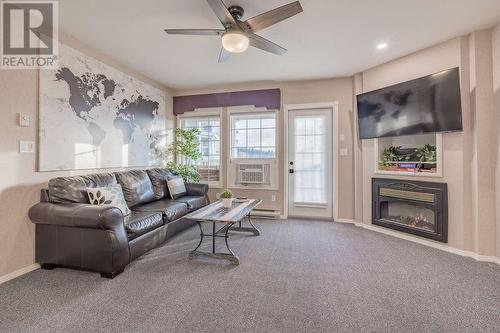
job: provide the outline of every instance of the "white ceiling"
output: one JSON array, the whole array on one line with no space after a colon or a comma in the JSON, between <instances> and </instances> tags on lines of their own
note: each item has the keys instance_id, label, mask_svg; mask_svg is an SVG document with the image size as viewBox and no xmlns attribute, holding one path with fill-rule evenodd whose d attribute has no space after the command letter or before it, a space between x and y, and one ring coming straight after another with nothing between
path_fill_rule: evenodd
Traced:
<instances>
[{"instance_id":1,"label":"white ceiling","mask_svg":"<svg viewBox=\"0 0 500 333\"><path fill-rule=\"evenodd\" d=\"M221 24L204 0L61 0L60 5L60 26L61 30L126 65L169 87L176 89L196 88L213 85L251 81L311 79L347 76L417 50L475 30L489 27L500 21L500 0L301 0L304 12L258 33L288 49L288 53L281 57L251 48L245 53L232 56L228 63L218 65L217 60L221 45L220 38L209 36L179 36L167 35L162 29L169 28L221 28ZM246 11L244 19L285 4L293 0L224 0L227 6L234 4L242 5ZM389 46L384 50L376 50L376 45L381 42L388 42Z\"/></svg>"}]
</instances>

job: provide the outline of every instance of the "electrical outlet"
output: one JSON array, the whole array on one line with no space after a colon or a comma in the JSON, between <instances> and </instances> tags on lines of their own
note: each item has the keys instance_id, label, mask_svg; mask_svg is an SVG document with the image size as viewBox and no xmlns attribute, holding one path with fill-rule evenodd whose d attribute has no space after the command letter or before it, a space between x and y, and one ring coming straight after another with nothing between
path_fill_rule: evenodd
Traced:
<instances>
[{"instance_id":1,"label":"electrical outlet","mask_svg":"<svg viewBox=\"0 0 500 333\"><path fill-rule=\"evenodd\" d=\"M220 194L222 193L216 193L215 195L217 200L220 199Z\"/></svg>"},{"instance_id":2,"label":"electrical outlet","mask_svg":"<svg viewBox=\"0 0 500 333\"><path fill-rule=\"evenodd\" d=\"M347 148L344 148L340 149L340 155L343 156L347 156L348 154L348 150Z\"/></svg>"},{"instance_id":3,"label":"electrical outlet","mask_svg":"<svg viewBox=\"0 0 500 333\"><path fill-rule=\"evenodd\" d=\"M271 197L271 201L274 202L276 201L276 195L273 194Z\"/></svg>"},{"instance_id":4,"label":"electrical outlet","mask_svg":"<svg viewBox=\"0 0 500 333\"><path fill-rule=\"evenodd\" d=\"M19 141L19 152L22 153L34 153L35 151L35 142L33 141Z\"/></svg>"}]
</instances>

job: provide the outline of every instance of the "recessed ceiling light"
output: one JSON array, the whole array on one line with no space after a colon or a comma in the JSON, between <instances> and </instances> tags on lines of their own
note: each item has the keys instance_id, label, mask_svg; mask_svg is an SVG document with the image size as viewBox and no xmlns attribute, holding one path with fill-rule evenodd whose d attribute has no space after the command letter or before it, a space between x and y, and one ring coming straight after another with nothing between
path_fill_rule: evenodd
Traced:
<instances>
[{"instance_id":1,"label":"recessed ceiling light","mask_svg":"<svg viewBox=\"0 0 500 333\"><path fill-rule=\"evenodd\" d=\"M388 45L388 43L382 42L384 43L380 43L375 47L380 50L381 49L385 49Z\"/></svg>"}]
</instances>

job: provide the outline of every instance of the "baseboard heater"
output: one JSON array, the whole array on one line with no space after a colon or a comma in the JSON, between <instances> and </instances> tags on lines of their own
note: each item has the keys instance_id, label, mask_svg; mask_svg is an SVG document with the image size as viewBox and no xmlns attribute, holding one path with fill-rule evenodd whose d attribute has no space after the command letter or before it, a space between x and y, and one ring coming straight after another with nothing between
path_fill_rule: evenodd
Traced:
<instances>
[{"instance_id":1,"label":"baseboard heater","mask_svg":"<svg viewBox=\"0 0 500 333\"><path fill-rule=\"evenodd\" d=\"M276 210L268 209L255 209L251 211L251 216L257 218L279 218L281 214L280 215L280 211Z\"/></svg>"}]
</instances>

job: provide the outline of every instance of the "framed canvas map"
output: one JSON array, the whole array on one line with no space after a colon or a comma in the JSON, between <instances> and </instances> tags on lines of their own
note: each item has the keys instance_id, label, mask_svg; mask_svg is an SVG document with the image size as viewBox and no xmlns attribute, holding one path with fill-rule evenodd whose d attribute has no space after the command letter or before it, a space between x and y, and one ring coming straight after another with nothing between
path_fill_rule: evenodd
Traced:
<instances>
[{"instance_id":1,"label":"framed canvas map","mask_svg":"<svg viewBox=\"0 0 500 333\"><path fill-rule=\"evenodd\" d=\"M56 70L40 70L39 101L39 171L67 170L122 167L140 167L160 164L157 158L165 148L165 133L166 127L165 118L166 106L165 95L163 91L125 74L68 46L60 44L60 68Z\"/></svg>"}]
</instances>

